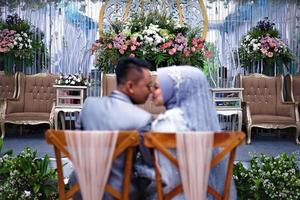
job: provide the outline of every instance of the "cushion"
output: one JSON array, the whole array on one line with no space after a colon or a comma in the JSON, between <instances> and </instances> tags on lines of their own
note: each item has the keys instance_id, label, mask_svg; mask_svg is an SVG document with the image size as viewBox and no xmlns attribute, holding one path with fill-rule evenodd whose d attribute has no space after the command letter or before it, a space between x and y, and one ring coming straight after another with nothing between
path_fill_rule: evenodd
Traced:
<instances>
[{"instance_id":1,"label":"cushion","mask_svg":"<svg viewBox=\"0 0 300 200\"><path fill-rule=\"evenodd\" d=\"M288 124L294 123L294 124L296 123L294 119L292 117L282 116L266 115L251 115L253 124L270 123Z\"/></svg>"},{"instance_id":2,"label":"cushion","mask_svg":"<svg viewBox=\"0 0 300 200\"><path fill-rule=\"evenodd\" d=\"M8 121L12 120L10 121L49 121L50 115L49 113L33 112L24 112L20 113L15 113L7 114L6 116L6 120Z\"/></svg>"}]
</instances>

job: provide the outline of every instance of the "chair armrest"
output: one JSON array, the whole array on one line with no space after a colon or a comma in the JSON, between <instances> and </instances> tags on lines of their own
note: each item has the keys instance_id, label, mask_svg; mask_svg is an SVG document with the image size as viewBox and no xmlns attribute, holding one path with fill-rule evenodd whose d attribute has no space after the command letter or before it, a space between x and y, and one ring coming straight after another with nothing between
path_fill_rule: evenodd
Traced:
<instances>
[{"instance_id":1,"label":"chair armrest","mask_svg":"<svg viewBox=\"0 0 300 200\"><path fill-rule=\"evenodd\" d=\"M293 118L297 121L299 121L298 104L293 102L283 102L277 105L277 114L281 115L282 116L288 116Z\"/></svg>"},{"instance_id":2,"label":"chair armrest","mask_svg":"<svg viewBox=\"0 0 300 200\"><path fill-rule=\"evenodd\" d=\"M23 112L24 110L24 102L18 99L7 99L6 101L5 99L6 105L6 106L4 114L14 113L19 112Z\"/></svg>"},{"instance_id":3,"label":"chair armrest","mask_svg":"<svg viewBox=\"0 0 300 200\"><path fill-rule=\"evenodd\" d=\"M248 102L243 102L245 101L241 102L243 113L243 121L247 124L252 124L252 120L251 115L250 107Z\"/></svg>"},{"instance_id":4,"label":"chair armrest","mask_svg":"<svg viewBox=\"0 0 300 200\"><path fill-rule=\"evenodd\" d=\"M54 123L55 108L56 104L56 101L57 100L53 99L52 106L49 119L51 129L53 127Z\"/></svg>"}]
</instances>

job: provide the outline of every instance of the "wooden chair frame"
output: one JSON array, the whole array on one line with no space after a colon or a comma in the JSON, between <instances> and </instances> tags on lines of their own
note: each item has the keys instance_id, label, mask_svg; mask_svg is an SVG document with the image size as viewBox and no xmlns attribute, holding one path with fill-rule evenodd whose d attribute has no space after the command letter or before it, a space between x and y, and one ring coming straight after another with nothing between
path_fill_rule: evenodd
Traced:
<instances>
[{"instance_id":1,"label":"wooden chair frame","mask_svg":"<svg viewBox=\"0 0 300 200\"><path fill-rule=\"evenodd\" d=\"M118 137L115 150L113 156L113 161L119 156L126 151L126 157L125 161L123 187L123 191L120 192L108 184L107 184L105 188L105 192L109 193L115 198L121 200L128 200L129 198L130 184L132 167L133 157L135 147L140 144L140 139L139 134L135 131L119 131ZM56 130L48 130L46 133L46 139L48 143L53 145L54 147L55 154L57 166L58 181L59 199L64 200L70 199L79 189L79 185L78 183L74 185L67 192L65 189L64 178L61 157L62 152L66 157L70 159L70 154L67 149L67 145L65 136L64 131Z\"/></svg>"},{"instance_id":2,"label":"wooden chair frame","mask_svg":"<svg viewBox=\"0 0 300 200\"><path fill-rule=\"evenodd\" d=\"M214 141L213 148L221 148L219 153L215 155L212 159L211 164L211 168L215 167L229 152L229 158L226 175L226 179L224 185L224 194L222 195L209 185L208 187L208 191L215 199L220 200L228 200L230 192L231 179L233 171L233 164L236 152L236 147L243 142L245 138L245 134L242 132L223 132L219 133L214 133ZM176 133L171 133L149 132L145 134L145 146L159 151L176 166L179 167L179 164L177 159L167 148L176 149ZM158 164L156 160L155 156L153 156L155 169L156 178L157 196L158 200L168 200L173 198L178 194L183 192L183 188L181 184L177 186L167 194L163 194L162 180L161 175Z\"/></svg>"}]
</instances>

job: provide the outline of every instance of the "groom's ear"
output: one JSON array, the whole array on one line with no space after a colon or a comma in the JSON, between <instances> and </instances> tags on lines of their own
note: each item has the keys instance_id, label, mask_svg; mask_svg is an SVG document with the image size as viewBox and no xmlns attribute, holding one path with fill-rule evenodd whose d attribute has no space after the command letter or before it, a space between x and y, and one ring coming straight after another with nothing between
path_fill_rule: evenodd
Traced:
<instances>
[{"instance_id":1,"label":"groom's ear","mask_svg":"<svg viewBox=\"0 0 300 200\"><path fill-rule=\"evenodd\" d=\"M126 83L126 87L129 94L133 94L134 93L134 89L133 88L134 84L133 81L127 81Z\"/></svg>"}]
</instances>

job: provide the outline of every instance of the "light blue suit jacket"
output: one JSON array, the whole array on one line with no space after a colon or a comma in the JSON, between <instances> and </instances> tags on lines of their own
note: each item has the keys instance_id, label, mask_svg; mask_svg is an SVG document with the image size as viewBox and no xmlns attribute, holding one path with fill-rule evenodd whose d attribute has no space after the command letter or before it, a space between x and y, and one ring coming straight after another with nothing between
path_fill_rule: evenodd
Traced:
<instances>
[{"instance_id":1,"label":"light blue suit jacket","mask_svg":"<svg viewBox=\"0 0 300 200\"><path fill-rule=\"evenodd\" d=\"M76 123L76 129L87 130L138 130L141 134L146 131L149 131L151 127L152 118L151 114L138 107L132 103L128 96L118 91L113 91L109 96L101 97L88 97L85 101L81 112L79 118ZM109 178L108 183L115 188L121 191L122 187L123 180L124 162L124 155L122 155L113 162L112 169ZM151 159L148 154L146 149L142 147L141 151L143 159L147 161L145 162L151 163ZM104 199L110 199L106 195Z\"/></svg>"}]
</instances>

